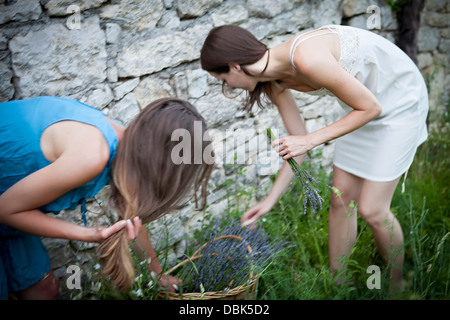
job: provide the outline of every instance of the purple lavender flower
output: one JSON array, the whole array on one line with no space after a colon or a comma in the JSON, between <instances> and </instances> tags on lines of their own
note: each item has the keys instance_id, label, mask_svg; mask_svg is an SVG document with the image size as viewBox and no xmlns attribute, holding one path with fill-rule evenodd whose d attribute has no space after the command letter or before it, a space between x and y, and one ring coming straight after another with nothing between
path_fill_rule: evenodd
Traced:
<instances>
[{"instance_id":1,"label":"purple lavender flower","mask_svg":"<svg viewBox=\"0 0 450 320\"><path fill-rule=\"evenodd\" d=\"M295 175L299 181L301 186L303 189L303 194L304 198L303 201L304 209L303 213L306 214L307 208L307 204L309 201L313 214L322 209L323 198L319 195L320 191L317 186L321 183L311 176L308 171L301 166L292 158L287 160L287 161ZM276 137L272 134L271 129L267 129L267 134L270 140L276 140Z\"/></svg>"},{"instance_id":2,"label":"purple lavender flower","mask_svg":"<svg viewBox=\"0 0 450 320\"><path fill-rule=\"evenodd\" d=\"M289 244L283 240L271 241L269 236L263 232L261 228L251 230L248 228L242 228L238 220L234 219L230 223L222 232L218 233L212 232L209 239L207 240L207 244L200 253L201 257L196 260L186 264L178 272L177 277L183 279L183 287L181 292L201 292L202 286L206 292L220 291L233 288L240 285L248 283L250 273L256 275L266 268L269 263ZM215 241L215 239L225 235L230 235L242 238L242 240L231 239L227 238ZM250 246L251 252L248 251Z\"/></svg>"}]
</instances>

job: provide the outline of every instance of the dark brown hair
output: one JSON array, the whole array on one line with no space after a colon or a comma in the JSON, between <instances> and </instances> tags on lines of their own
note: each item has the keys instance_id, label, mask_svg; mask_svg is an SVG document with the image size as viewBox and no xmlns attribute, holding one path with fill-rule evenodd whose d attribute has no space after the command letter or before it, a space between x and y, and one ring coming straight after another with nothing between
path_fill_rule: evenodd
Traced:
<instances>
[{"instance_id":1,"label":"dark brown hair","mask_svg":"<svg viewBox=\"0 0 450 320\"><path fill-rule=\"evenodd\" d=\"M112 177L110 203L122 219L132 219L137 216L145 223L152 221L184 204L190 196L195 198L197 209L203 209L206 203L206 188L214 164L206 161L175 164L171 157L172 150L178 142L172 140L172 133L177 129L185 129L194 137L194 121L201 121L202 136L207 129L205 121L195 108L188 102L180 99L164 98L155 101L148 105L126 128L123 139L118 146L112 165ZM134 279L134 268L129 250L126 227L103 242L98 248L102 265L102 273L110 278L113 284L123 290L130 287ZM202 152L210 145L211 141L202 139ZM199 205L197 194L200 190L202 203Z\"/></svg>"},{"instance_id":2,"label":"dark brown hair","mask_svg":"<svg viewBox=\"0 0 450 320\"><path fill-rule=\"evenodd\" d=\"M200 60L202 68L206 71L217 73L228 73L230 70L229 63L235 63L239 64L245 73L253 77L244 66L255 63L262 58L268 49L266 45L261 42L250 32L236 25L225 25L219 27L213 28L209 33L202 47ZM270 90L271 86L270 82L259 82L253 91L249 93L245 109L250 111L255 102L262 108L264 107L261 97L262 93L266 96L270 95Z\"/></svg>"}]
</instances>

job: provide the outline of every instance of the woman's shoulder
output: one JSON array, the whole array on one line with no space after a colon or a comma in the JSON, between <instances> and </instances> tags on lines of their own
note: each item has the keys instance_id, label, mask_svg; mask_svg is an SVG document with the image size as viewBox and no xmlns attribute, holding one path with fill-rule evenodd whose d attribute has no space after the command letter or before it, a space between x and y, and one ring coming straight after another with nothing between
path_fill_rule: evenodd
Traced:
<instances>
[{"instance_id":1,"label":"woman's shoulder","mask_svg":"<svg viewBox=\"0 0 450 320\"><path fill-rule=\"evenodd\" d=\"M102 132L97 127L87 124L75 121L62 121L52 125L45 130L41 138L41 147L44 155L51 163L60 158L65 159L70 158L71 164L73 160L91 170L101 172L108 162L110 154L110 148Z\"/></svg>"},{"instance_id":2,"label":"woman's shoulder","mask_svg":"<svg viewBox=\"0 0 450 320\"><path fill-rule=\"evenodd\" d=\"M340 43L337 33L330 31L324 27L321 28L302 33L286 41L286 43L290 44L289 49L289 59L294 68L300 71L306 71L310 69L319 67L324 61L332 58L337 61L338 60Z\"/></svg>"}]
</instances>

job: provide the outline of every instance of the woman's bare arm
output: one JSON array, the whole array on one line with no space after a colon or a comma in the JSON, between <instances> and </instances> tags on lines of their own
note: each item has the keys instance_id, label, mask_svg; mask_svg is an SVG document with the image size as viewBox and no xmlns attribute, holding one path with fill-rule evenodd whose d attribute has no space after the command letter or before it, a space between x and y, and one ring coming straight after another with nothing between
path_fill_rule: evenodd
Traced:
<instances>
[{"instance_id":1,"label":"woman's bare arm","mask_svg":"<svg viewBox=\"0 0 450 320\"><path fill-rule=\"evenodd\" d=\"M182 284L182 280L162 273L163 271L152 244L147 229L144 225L140 225L137 234L136 240L133 244L133 248L139 258L143 260L146 259L148 262L148 268L149 272L155 274L155 279L159 279L159 285L164 288L166 288L171 292L175 292Z\"/></svg>"},{"instance_id":2,"label":"woman's bare arm","mask_svg":"<svg viewBox=\"0 0 450 320\"><path fill-rule=\"evenodd\" d=\"M291 93L288 89L280 89L273 86L271 100L277 107L286 129L289 135L296 135L303 136L307 134L307 131L305 125L295 101ZM275 204L281 195L290 183L294 175L290 167L285 160L269 194L269 196ZM304 159L304 155L294 159L301 165Z\"/></svg>"},{"instance_id":3,"label":"woman's bare arm","mask_svg":"<svg viewBox=\"0 0 450 320\"><path fill-rule=\"evenodd\" d=\"M315 52L302 48L295 58L294 62L297 68L304 78L309 86L316 88L326 88L330 91L338 98L353 109L352 111L341 119L323 128L302 137L296 136L284 137L273 142L273 146L283 144L277 149L284 159L303 154L315 147L319 145L342 136L359 128L379 116L381 112L381 107L375 96L360 82L341 67L331 53L324 50L321 52Z\"/></svg>"},{"instance_id":4,"label":"woman's bare arm","mask_svg":"<svg viewBox=\"0 0 450 320\"><path fill-rule=\"evenodd\" d=\"M43 214L38 208L53 201L67 192L80 186L91 180L101 172L106 164L107 158L98 157L94 151L84 144L67 149L58 159L49 165L27 176L12 186L0 196L0 223L28 233L46 237L61 238L85 241L92 241L99 242L126 225L122 222L118 223L109 228L87 228Z\"/></svg>"},{"instance_id":5,"label":"woman's bare arm","mask_svg":"<svg viewBox=\"0 0 450 320\"><path fill-rule=\"evenodd\" d=\"M253 206L242 215L241 222L244 226L252 224L263 215L269 212L281 196L290 183L294 175L287 161L284 161L283 165L276 178L273 185L265 199ZM306 135L306 129L298 108L292 95L289 90L280 89L274 86L270 98L275 105L277 106L285 126L288 133L294 135ZM304 156L301 156L294 159L300 164L304 161Z\"/></svg>"}]
</instances>

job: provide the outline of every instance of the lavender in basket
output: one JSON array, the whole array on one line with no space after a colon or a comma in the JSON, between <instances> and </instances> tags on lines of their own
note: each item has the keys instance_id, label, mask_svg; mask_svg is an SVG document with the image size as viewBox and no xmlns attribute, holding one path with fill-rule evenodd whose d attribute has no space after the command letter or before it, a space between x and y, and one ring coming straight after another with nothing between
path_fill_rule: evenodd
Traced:
<instances>
[{"instance_id":1,"label":"lavender in basket","mask_svg":"<svg viewBox=\"0 0 450 320\"><path fill-rule=\"evenodd\" d=\"M314 213L321 210L322 206L323 198L319 194L320 192L317 186L320 182L319 182L309 174L309 172L297 163L293 158L286 159L292 170L295 174L301 185L303 189L303 196L304 214L306 214L308 200ZM271 141L276 140L276 137L272 134L271 129L267 128L267 135Z\"/></svg>"},{"instance_id":2,"label":"lavender in basket","mask_svg":"<svg viewBox=\"0 0 450 320\"><path fill-rule=\"evenodd\" d=\"M263 271L270 263L283 249L287 247L288 243L284 241L271 241L268 235L263 232L261 228L257 228L252 230L248 228L242 228L239 222L235 219L230 222L228 227L220 233L212 232L207 232L205 239L206 246L199 252L200 258L189 262L183 266L176 276L183 280L183 287L180 293L193 292L208 292L227 291L238 286L252 283L253 279L250 275L256 275ZM228 235L240 237L243 240L239 240L232 238L227 238L216 240L219 237ZM248 251L250 246L251 252Z\"/></svg>"}]
</instances>

